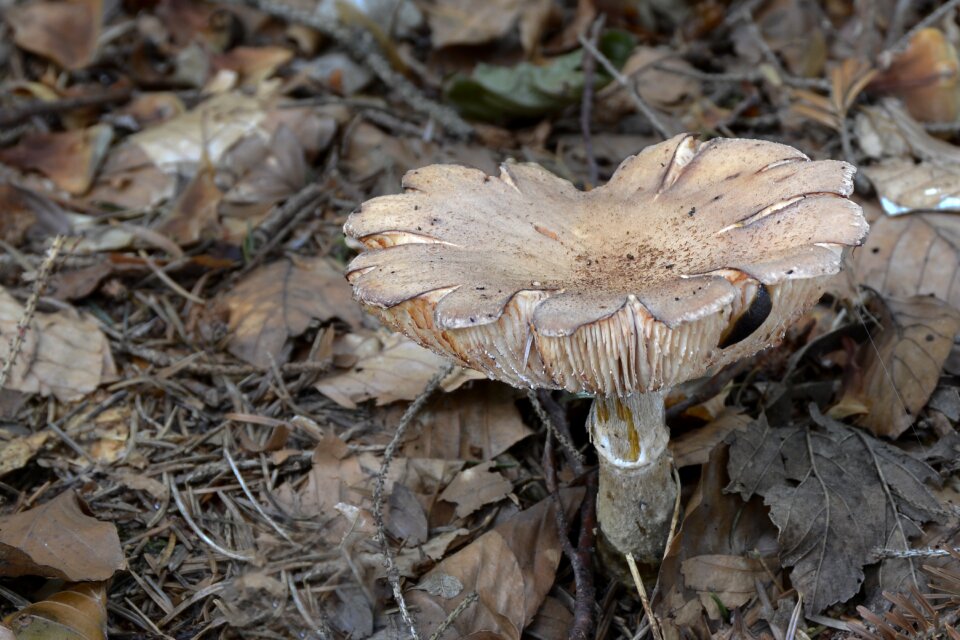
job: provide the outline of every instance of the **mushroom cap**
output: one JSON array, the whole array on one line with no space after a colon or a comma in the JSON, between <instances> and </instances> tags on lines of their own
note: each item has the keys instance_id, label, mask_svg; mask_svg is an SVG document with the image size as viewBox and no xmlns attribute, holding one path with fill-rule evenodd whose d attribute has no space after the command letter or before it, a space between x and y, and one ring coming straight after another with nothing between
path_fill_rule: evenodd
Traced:
<instances>
[{"instance_id":1,"label":"mushroom cap","mask_svg":"<svg viewBox=\"0 0 960 640\"><path fill-rule=\"evenodd\" d=\"M499 177L461 166L435 165L408 172L403 179L404 193L371 199L348 218L344 232L367 248L349 264L347 276L359 301L386 324L439 353L515 386L556 388L620 396L672 386L760 350L781 340L786 328L820 298L828 279L840 270L844 246L860 245L869 229L859 206L846 198L852 191L853 166L836 160L813 161L792 147L760 140L716 139L703 143L684 133L624 160L607 184L585 193L536 164L502 164Z\"/></svg>"}]
</instances>

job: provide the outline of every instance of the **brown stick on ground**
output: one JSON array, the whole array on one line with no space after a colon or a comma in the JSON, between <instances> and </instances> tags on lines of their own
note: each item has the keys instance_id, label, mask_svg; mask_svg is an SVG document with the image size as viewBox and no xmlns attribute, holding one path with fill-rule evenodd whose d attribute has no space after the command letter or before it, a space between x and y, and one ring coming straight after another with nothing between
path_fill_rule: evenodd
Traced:
<instances>
[{"instance_id":1,"label":"brown stick on ground","mask_svg":"<svg viewBox=\"0 0 960 640\"><path fill-rule=\"evenodd\" d=\"M568 536L568 525L558 490L551 434L553 430L548 430L543 456L543 467L547 488L555 501L557 526L563 552L570 562L573 570L576 590L573 622L568 633L569 640L585 640L592 638L595 625L594 617L595 595L591 565L591 556L595 541L596 519L596 493L597 481L595 473L590 473L587 478L587 493L581 506L581 528L577 549L573 548Z\"/></svg>"}]
</instances>

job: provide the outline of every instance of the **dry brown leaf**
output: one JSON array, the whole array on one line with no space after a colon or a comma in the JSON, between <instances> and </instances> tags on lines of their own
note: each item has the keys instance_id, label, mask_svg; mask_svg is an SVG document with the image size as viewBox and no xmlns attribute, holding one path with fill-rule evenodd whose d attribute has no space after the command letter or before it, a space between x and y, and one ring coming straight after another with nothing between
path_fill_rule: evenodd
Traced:
<instances>
[{"instance_id":1,"label":"dry brown leaf","mask_svg":"<svg viewBox=\"0 0 960 640\"><path fill-rule=\"evenodd\" d=\"M211 61L216 70L226 69L235 72L239 77L239 85L254 88L275 73L277 69L291 60L293 56L293 51L285 47L271 46L258 47L242 46L236 46L226 53L213 56Z\"/></svg>"},{"instance_id":2,"label":"dry brown leaf","mask_svg":"<svg viewBox=\"0 0 960 640\"><path fill-rule=\"evenodd\" d=\"M547 596L537 613L533 621L524 633L538 640L558 640L566 637L573 623L573 613L559 600L551 596Z\"/></svg>"},{"instance_id":3,"label":"dry brown leaf","mask_svg":"<svg viewBox=\"0 0 960 640\"><path fill-rule=\"evenodd\" d=\"M169 237L180 246L192 245L203 239L216 239L219 235L218 206L223 196L215 181L214 168L208 164L204 164L175 201L171 210L159 224L157 231Z\"/></svg>"},{"instance_id":4,"label":"dry brown leaf","mask_svg":"<svg viewBox=\"0 0 960 640\"><path fill-rule=\"evenodd\" d=\"M411 424L408 438L400 451L407 457L438 458L468 461L485 461L498 456L519 441L533 433L524 422L515 404L515 396L508 387L493 382L477 381L466 388L435 397L417 416ZM399 417L387 411L388 424L395 424Z\"/></svg>"},{"instance_id":5,"label":"dry brown leaf","mask_svg":"<svg viewBox=\"0 0 960 640\"><path fill-rule=\"evenodd\" d=\"M960 164L935 161L923 161L917 162L904 158L888 158L864 169L865 174L877 189L881 203L888 214L903 214L914 210L929 211L960 211Z\"/></svg>"},{"instance_id":6,"label":"dry brown leaf","mask_svg":"<svg viewBox=\"0 0 960 640\"><path fill-rule=\"evenodd\" d=\"M882 312L883 330L875 337L861 346L857 356L858 374L847 379L839 405L843 406L862 405L866 411L858 421L876 435L896 438L911 426L935 389L945 362L960 331L960 311L935 297L915 296L904 300L886 298Z\"/></svg>"},{"instance_id":7,"label":"dry brown leaf","mask_svg":"<svg viewBox=\"0 0 960 640\"><path fill-rule=\"evenodd\" d=\"M13 29L15 43L22 48L52 60L65 69L74 70L81 69L91 63L96 53L103 19L103 0L68 0L57 2L34 0L18 6L10 7L4 16Z\"/></svg>"},{"instance_id":8,"label":"dry brown leaf","mask_svg":"<svg viewBox=\"0 0 960 640\"><path fill-rule=\"evenodd\" d=\"M753 500L746 504L738 497L724 492L727 476L728 446L722 445L713 450L707 463L703 468L699 485L687 505L681 528L668 549L658 577L663 595L654 602L654 610L664 625L667 637L678 638L681 629L697 633L697 637L710 637L710 631L705 625L705 607L697 590L687 583L683 565L689 559L708 556L754 557L756 551L760 551L772 572L778 568L776 533L767 516L766 509L760 500ZM769 575L761 577L761 582L770 581Z\"/></svg>"},{"instance_id":9,"label":"dry brown leaf","mask_svg":"<svg viewBox=\"0 0 960 640\"><path fill-rule=\"evenodd\" d=\"M417 622L425 638L471 593L476 593L479 599L460 614L441 638L445 640L467 637L513 640L519 640L522 630L529 625L554 582L556 569L562 554L556 524L556 503L551 496L487 532L452 556L445 559L421 580L422 587L442 579L462 585L444 593L434 590L435 596L419 587L407 593L408 604L419 607ZM570 519L583 498L583 489L561 490L561 498L566 515Z\"/></svg>"},{"instance_id":10,"label":"dry brown leaf","mask_svg":"<svg viewBox=\"0 0 960 640\"><path fill-rule=\"evenodd\" d=\"M899 54L885 71L872 82L871 89L895 95L902 99L910 113L916 119L927 122L952 122L957 118L960 99L958 92L958 80L960 76L960 64L954 47L943 31L937 28L927 28L919 31L912 37L906 50Z\"/></svg>"},{"instance_id":11,"label":"dry brown leaf","mask_svg":"<svg viewBox=\"0 0 960 640\"><path fill-rule=\"evenodd\" d=\"M885 297L902 298L933 295L960 309L960 216L952 214L928 213L916 213L904 216L882 216L872 224L871 231L863 247L855 253L853 273L858 282L875 290Z\"/></svg>"},{"instance_id":12,"label":"dry brown leaf","mask_svg":"<svg viewBox=\"0 0 960 640\"><path fill-rule=\"evenodd\" d=\"M305 150L295 132L285 124L280 124L267 144L259 140L259 159L253 166L230 190L224 198L233 203L271 203L281 200L298 192L306 185L308 170L305 157Z\"/></svg>"},{"instance_id":13,"label":"dry brown leaf","mask_svg":"<svg viewBox=\"0 0 960 640\"><path fill-rule=\"evenodd\" d=\"M0 238L15 246L20 246L25 240L59 233L70 236L72 230L70 222L62 208L51 200L39 194L8 183L0 184L0 211L4 211L0 218Z\"/></svg>"},{"instance_id":14,"label":"dry brown leaf","mask_svg":"<svg viewBox=\"0 0 960 640\"><path fill-rule=\"evenodd\" d=\"M431 378L448 364L449 360L426 349L399 335L391 335L385 342L380 352L359 359L349 371L324 378L316 384L316 389L345 408L356 408L358 403L373 399L380 405L400 400L412 400L421 393ZM443 381L442 389L450 391L473 379L480 379L485 377L474 370L458 368Z\"/></svg>"},{"instance_id":15,"label":"dry brown leaf","mask_svg":"<svg viewBox=\"0 0 960 640\"><path fill-rule=\"evenodd\" d=\"M62 402L75 401L96 389L104 377L115 375L115 370L108 341L94 321L72 310L62 310L54 313L36 313L26 333L21 352L14 365L6 388L26 393L40 393L45 396L52 394ZM9 356L10 340L23 314L23 307L8 293L0 287L0 362Z\"/></svg>"},{"instance_id":16,"label":"dry brown leaf","mask_svg":"<svg viewBox=\"0 0 960 640\"><path fill-rule=\"evenodd\" d=\"M202 102L193 109L150 129L130 136L128 143L142 150L151 161L165 172L176 172L183 164L200 163L205 157L216 167L224 153L245 136L255 132L267 115L262 100L239 93L226 93L214 96Z\"/></svg>"},{"instance_id":17,"label":"dry brown leaf","mask_svg":"<svg viewBox=\"0 0 960 640\"><path fill-rule=\"evenodd\" d=\"M702 92L700 83L682 72L694 69L690 64L678 56L678 52L668 47L638 46L621 69L621 73L630 79L632 87L646 101L655 107L665 109L675 106L686 98L698 98ZM597 117L603 121L614 122L635 111L636 107L626 89L618 84L613 83L600 91L597 96ZM679 72L666 71L655 67L660 66L679 70Z\"/></svg>"},{"instance_id":18,"label":"dry brown leaf","mask_svg":"<svg viewBox=\"0 0 960 640\"><path fill-rule=\"evenodd\" d=\"M393 537L404 542L405 546L414 546L424 543L428 538L428 522L423 508L412 491L405 485L395 482L387 502L387 509L384 515L386 529Z\"/></svg>"},{"instance_id":19,"label":"dry brown leaf","mask_svg":"<svg viewBox=\"0 0 960 640\"><path fill-rule=\"evenodd\" d=\"M256 366L266 368L273 362L281 364L287 361L289 355L283 350L287 339L302 334L314 320L328 321L337 316L355 327L361 325L362 315L359 307L353 300L350 289L339 270L322 258L297 258L296 260L284 259L254 270L220 300L220 304L229 314L229 328L228 349L235 356Z\"/></svg>"},{"instance_id":20,"label":"dry brown leaf","mask_svg":"<svg viewBox=\"0 0 960 640\"><path fill-rule=\"evenodd\" d=\"M46 599L32 604L3 619L21 640L107 640L107 591L105 582L85 582L71 585Z\"/></svg>"},{"instance_id":21,"label":"dry brown leaf","mask_svg":"<svg viewBox=\"0 0 960 640\"><path fill-rule=\"evenodd\" d=\"M677 468L682 468L690 465L707 463L714 448L722 442L730 432L744 429L752 420L749 415L727 408L718 417L702 427L685 433L669 441L669 448L674 458L674 462Z\"/></svg>"},{"instance_id":22,"label":"dry brown leaf","mask_svg":"<svg viewBox=\"0 0 960 640\"><path fill-rule=\"evenodd\" d=\"M806 614L818 612L835 603L847 601L861 590L865 566L876 562L876 547L910 548L912 539L920 535L922 523L940 518L944 511L929 487L940 482L939 474L920 458L862 430L821 415L814 404L809 405L810 419L769 423L763 413L747 430L736 433L730 446L728 469L731 480L725 491L738 492L744 500L760 494L778 531L780 564L790 568L790 583L802 594Z\"/></svg>"},{"instance_id":23,"label":"dry brown leaf","mask_svg":"<svg viewBox=\"0 0 960 640\"><path fill-rule=\"evenodd\" d=\"M494 461L489 461L461 471L439 496L443 500L457 504L455 513L458 518L463 518L473 513L485 505L500 501L506 497L512 489L512 483L494 469Z\"/></svg>"},{"instance_id":24,"label":"dry brown leaf","mask_svg":"<svg viewBox=\"0 0 960 640\"><path fill-rule=\"evenodd\" d=\"M23 512L0 517L0 575L11 577L34 575L71 581L107 580L117 571L125 569L126 565L115 524L95 520L74 492L67 491L48 502Z\"/></svg>"},{"instance_id":25,"label":"dry brown leaf","mask_svg":"<svg viewBox=\"0 0 960 640\"><path fill-rule=\"evenodd\" d=\"M688 558L681 563L681 569L686 587L697 592L702 606L712 620L720 619L722 615L716 601L717 599L729 610L743 605L756 595L756 581L762 582L768 579L770 574L769 565L760 559L738 555L706 554Z\"/></svg>"},{"instance_id":26,"label":"dry brown leaf","mask_svg":"<svg viewBox=\"0 0 960 640\"><path fill-rule=\"evenodd\" d=\"M525 50L530 52L536 47L550 11L551 3L547 0L492 0L480 3L469 0L437 0L426 7L434 49L454 45L480 44L504 37L519 23L521 41Z\"/></svg>"},{"instance_id":27,"label":"dry brown leaf","mask_svg":"<svg viewBox=\"0 0 960 640\"><path fill-rule=\"evenodd\" d=\"M48 177L60 188L74 195L82 195L89 190L113 138L113 131L110 126L100 124L89 128L56 133L36 133L25 136L18 145L5 149L0 149L0 161L20 168L38 171Z\"/></svg>"},{"instance_id":28,"label":"dry brown leaf","mask_svg":"<svg viewBox=\"0 0 960 640\"><path fill-rule=\"evenodd\" d=\"M7 473L24 467L43 446L52 434L48 430L26 436L21 436L5 441L0 438L0 477Z\"/></svg>"},{"instance_id":29,"label":"dry brown leaf","mask_svg":"<svg viewBox=\"0 0 960 640\"><path fill-rule=\"evenodd\" d=\"M336 505L341 502L356 505L362 502L363 494L357 491L367 479L356 456L351 455L344 441L334 436L327 436L319 442L314 450L308 482L300 493L300 513L308 515L322 515L328 517L337 515Z\"/></svg>"}]
</instances>

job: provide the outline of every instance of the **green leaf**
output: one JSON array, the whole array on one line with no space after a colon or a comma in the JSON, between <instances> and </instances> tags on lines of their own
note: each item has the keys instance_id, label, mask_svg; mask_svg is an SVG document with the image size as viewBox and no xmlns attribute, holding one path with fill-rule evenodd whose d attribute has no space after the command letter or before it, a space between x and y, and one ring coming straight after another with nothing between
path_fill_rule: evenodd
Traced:
<instances>
[{"instance_id":1,"label":"green leaf","mask_svg":"<svg viewBox=\"0 0 960 640\"><path fill-rule=\"evenodd\" d=\"M445 89L446 98L466 117L485 121L502 122L519 119L532 119L556 112L580 100L584 86L584 74L582 69L583 51L578 50L555 58L542 66L524 62L510 68L479 63L470 75L458 74L449 81ZM618 67L622 66L634 46L633 38L625 32L609 31L600 38L599 49ZM610 77L599 71L596 75L596 85L599 89L610 81Z\"/></svg>"}]
</instances>

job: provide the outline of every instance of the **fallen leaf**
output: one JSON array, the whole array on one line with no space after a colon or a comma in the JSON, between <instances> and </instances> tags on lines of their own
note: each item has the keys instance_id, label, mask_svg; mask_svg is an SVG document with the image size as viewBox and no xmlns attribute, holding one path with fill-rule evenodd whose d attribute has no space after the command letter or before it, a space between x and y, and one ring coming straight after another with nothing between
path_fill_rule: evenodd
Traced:
<instances>
[{"instance_id":1,"label":"fallen leaf","mask_svg":"<svg viewBox=\"0 0 960 640\"><path fill-rule=\"evenodd\" d=\"M728 445L722 444L712 450L708 461L702 468L700 479L695 491L688 501L682 524L666 552L658 577L662 594L653 601L654 609L662 623L667 637L676 638L683 637L683 633L696 633L696 637L710 637L710 629L706 626L707 613L715 604L703 601L702 592L688 583L684 566L698 558L731 557L756 560L758 555L775 575L778 568L776 531L769 520L766 509L758 498L745 503L739 497L723 491L727 483ZM773 579L768 573L760 578L761 583L768 583Z\"/></svg>"},{"instance_id":2,"label":"fallen leaf","mask_svg":"<svg viewBox=\"0 0 960 640\"><path fill-rule=\"evenodd\" d=\"M3 622L9 626L20 640L107 640L107 597L106 582L85 582L68 586L46 599L29 605L17 612L6 617Z\"/></svg>"},{"instance_id":3,"label":"fallen leaf","mask_svg":"<svg viewBox=\"0 0 960 640\"><path fill-rule=\"evenodd\" d=\"M241 86L256 88L265 80L274 75L277 69L290 61L293 56L293 51L285 47L271 46L258 47L244 46L238 46L231 49L226 53L215 55L211 61L216 70L225 69L238 73Z\"/></svg>"},{"instance_id":4,"label":"fallen leaf","mask_svg":"<svg viewBox=\"0 0 960 640\"><path fill-rule=\"evenodd\" d=\"M578 50L552 59L546 64L521 63L513 66L497 66L481 63L476 66L469 75L459 74L452 77L445 87L446 98L466 117L492 122L504 122L513 119L534 118L557 112L580 99L584 84L584 74L582 69L583 51ZM601 37L598 47L617 67L621 66L632 45L632 39L623 32L608 31ZM594 82L598 89L606 85L611 79L599 71Z\"/></svg>"},{"instance_id":5,"label":"fallen leaf","mask_svg":"<svg viewBox=\"0 0 960 640\"><path fill-rule=\"evenodd\" d=\"M213 167L206 163L196 174L175 201L170 211L159 223L157 231L169 237L180 246L187 246L195 244L203 239L216 239L219 235L218 206L224 195L216 185Z\"/></svg>"},{"instance_id":6,"label":"fallen leaf","mask_svg":"<svg viewBox=\"0 0 960 640\"><path fill-rule=\"evenodd\" d=\"M14 246L20 246L25 240L58 234L70 235L72 231L71 225L67 215L62 208L51 200L39 194L8 183L0 184L0 211L4 212L0 219L0 237Z\"/></svg>"},{"instance_id":7,"label":"fallen leaf","mask_svg":"<svg viewBox=\"0 0 960 640\"><path fill-rule=\"evenodd\" d=\"M264 105L259 99L238 93L225 93L213 96L202 102L193 109L145 131L130 136L127 140L129 144L138 148L161 170L176 173L182 164L199 164L205 157L216 167L224 153L245 136L255 132L266 117Z\"/></svg>"},{"instance_id":8,"label":"fallen leaf","mask_svg":"<svg viewBox=\"0 0 960 640\"><path fill-rule=\"evenodd\" d=\"M257 269L249 274L220 300L220 304L229 313L229 330L228 349L235 356L258 367L267 368L274 362L281 364L287 361L289 355L283 351L287 338L301 335L314 320L328 321L337 316L353 326L360 326L362 317L360 307L354 302L351 290L340 271L322 258L300 258L296 260L284 259Z\"/></svg>"},{"instance_id":9,"label":"fallen leaf","mask_svg":"<svg viewBox=\"0 0 960 640\"><path fill-rule=\"evenodd\" d=\"M27 393L39 393L45 396L52 394L62 402L75 401L96 389L104 377L114 375L115 371L108 341L94 321L72 310L62 310L54 313L37 313L27 329L20 354L15 362L5 388ZM8 293L0 287L0 362L9 356L10 339L24 313L23 307Z\"/></svg>"},{"instance_id":10,"label":"fallen leaf","mask_svg":"<svg viewBox=\"0 0 960 640\"><path fill-rule=\"evenodd\" d=\"M861 345L857 354L858 375L848 376L839 405L858 403L867 410L858 421L876 435L896 438L911 426L937 386L941 371L953 347L955 337L960 333L960 311L935 297L917 296L901 300L887 298L882 301L882 330L877 336Z\"/></svg>"},{"instance_id":11,"label":"fallen leaf","mask_svg":"<svg viewBox=\"0 0 960 640\"><path fill-rule=\"evenodd\" d=\"M685 559L681 565L686 587L697 592L703 607L711 619L716 620L723 618L716 601L718 600L728 609L734 609L747 603L757 592L756 583L768 579L770 572L769 564L761 559L734 555L707 554Z\"/></svg>"},{"instance_id":12,"label":"fallen leaf","mask_svg":"<svg viewBox=\"0 0 960 640\"><path fill-rule=\"evenodd\" d=\"M0 575L7 577L34 575L71 581L108 580L115 572L127 568L115 524L98 521L89 514L88 509L72 491L67 491L48 502L23 512L0 517Z\"/></svg>"},{"instance_id":13,"label":"fallen leaf","mask_svg":"<svg viewBox=\"0 0 960 640\"><path fill-rule=\"evenodd\" d=\"M888 214L897 215L917 210L925 211L960 211L960 165L956 164L931 161L916 162L905 158L888 158L864 169L864 173L877 189L881 203Z\"/></svg>"},{"instance_id":14,"label":"fallen leaf","mask_svg":"<svg viewBox=\"0 0 960 640\"><path fill-rule=\"evenodd\" d=\"M52 434L48 431L43 431L25 436L19 436L12 439L0 442L0 477L7 473L24 467L43 446Z\"/></svg>"},{"instance_id":15,"label":"fallen leaf","mask_svg":"<svg viewBox=\"0 0 960 640\"><path fill-rule=\"evenodd\" d=\"M759 493L770 508L770 518L779 530L781 564L791 567L791 584L803 595L807 614L816 613L837 602L843 602L856 595L864 579L864 565L874 562L873 550L895 540L896 548L905 549L920 532L919 523L940 518L941 506L925 483L939 483L939 475L923 461L858 429L821 415L811 404L811 420L772 428L763 415L746 430L736 433L730 449L728 468L731 480L727 490L737 492L745 499Z\"/></svg>"},{"instance_id":16,"label":"fallen leaf","mask_svg":"<svg viewBox=\"0 0 960 640\"><path fill-rule=\"evenodd\" d=\"M960 68L956 50L943 31L937 28L924 28L914 34L905 50L898 54L887 69L873 80L870 89L895 95L902 99L911 115L918 120L926 122L952 122L956 119L960 105L958 93L958 79Z\"/></svg>"},{"instance_id":17,"label":"fallen leaf","mask_svg":"<svg viewBox=\"0 0 960 640\"><path fill-rule=\"evenodd\" d=\"M715 419L705 425L694 430L685 432L678 437L671 439L668 445L673 456L676 467L681 468L692 465L707 463L714 448L722 442L729 433L746 428L753 421L749 416L736 410L725 408L723 412Z\"/></svg>"},{"instance_id":18,"label":"fallen leaf","mask_svg":"<svg viewBox=\"0 0 960 640\"><path fill-rule=\"evenodd\" d=\"M463 518L473 513L485 505L500 501L506 497L512 489L512 483L492 468L495 462L489 461L461 471L439 496L443 500L457 504L455 513L458 518Z\"/></svg>"},{"instance_id":19,"label":"fallen leaf","mask_svg":"<svg viewBox=\"0 0 960 640\"><path fill-rule=\"evenodd\" d=\"M465 609L441 637L445 640L467 637L501 638L505 640L519 640L523 629L529 625L554 582L556 569L562 554L556 524L556 503L551 496L497 526L442 562L422 579L421 583L449 576L455 578L463 587L455 596L447 598L442 591L435 595L415 588L407 593L408 605L420 608L416 621L424 637L428 637L469 594L477 593L477 601ZM569 520L583 499L583 489L565 489L559 494Z\"/></svg>"},{"instance_id":20,"label":"fallen leaf","mask_svg":"<svg viewBox=\"0 0 960 640\"><path fill-rule=\"evenodd\" d=\"M524 49L529 52L536 47L550 11L551 4L550 0L491 0L478 4L470 0L439 0L425 6L433 45L437 49L453 45L480 44L504 37L518 25Z\"/></svg>"},{"instance_id":21,"label":"fallen leaf","mask_svg":"<svg viewBox=\"0 0 960 640\"><path fill-rule=\"evenodd\" d=\"M668 47L637 46L624 64L621 73L629 79L631 87L647 102L652 106L662 109L675 106L686 98L697 98L701 93L700 83L682 72L694 69L676 51ZM597 115L604 121L613 122L636 110L636 106L627 89L618 84L611 84L597 94ZM658 64L671 69L678 69L679 73L657 69Z\"/></svg>"},{"instance_id":22,"label":"fallen leaf","mask_svg":"<svg viewBox=\"0 0 960 640\"><path fill-rule=\"evenodd\" d=\"M82 195L89 190L113 138L113 131L111 126L100 124L89 128L61 132L28 134L15 146L0 150L0 161L20 168L38 171L48 177L60 188L74 195Z\"/></svg>"},{"instance_id":23,"label":"fallen leaf","mask_svg":"<svg viewBox=\"0 0 960 640\"><path fill-rule=\"evenodd\" d=\"M412 491L403 484L395 483L387 501L387 509L384 515L385 525L389 533L395 538L403 541L405 546L416 546L428 540L428 522L423 508Z\"/></svg>"},{"instance_id":24,"label":"fallen leaf","mask_svg":"<svg viewBox=\"0 0 960 640\"><path fill-rule=\"evenodd\" d=\"M558 640L566 637L573 623L573 613L559 600L551 596L547 596L537 613L534 619L524 633L538 640Z\"/></svg>"},{"instance_id":25,"label":"fallen leaf","mask_svg":"<svg viewBox=\"0 0 960 640\"><path fill-rule=\"evenodd\" d=\"M258 161L249 172L234 184L225 197L227 201L237 203L273 203L284 199L298 192L306 185L308 169L306 163L304 147L292 129L282 123L275 132L271 140L261 148Z\"/></svg>"},{"instance_id":26,"label":"fallen leaf","mask_svg":"<svg viewBox=\"0 0 960 640\"><path fill-rule=\"evenodd\" d=\"M951 214L929 213L914 213L898 217L882 216L873 224L863 247L855 253L852 272L857 281L875 290L884 297L903 298L933 295L960 310L960 216Z\"/></svg>"},{"instance_id":27,"label":"fallen leaf","mask_svg":"<svg viewBox=\"0 0 960 640\"><path fill-rule=\"evenodd\" d=\"M14 41L19 47L50 59L65 69L76 70L84 68L93 61L100 36L103 17L103 0L68 0L57 2L34 0L18 6L12 6L6 10L4 18L14 30Z\"/></svg>"},{"instance_id":28,"label":"fallen leaf","mask_svg":"<svg viewBox=\"0 0 960 640\"><path fill-rule=\"evenodd\" d=\"M413 400L423 391L430 379L449 364L449 360L426 349L399 335L393 335L380 352L360 359L349 371L324 378L316 384L316 389L345 408L355 408L358 403L372 399L381 405L400 400ZM469 380L484 378L476 370L459 368L443 381L442 388L447 391L455 389Z\"/></svg>"},{"instance_id":29,"label":"fallen leaf","mask_svg":"<svg viewBox=\"0 0 960 640\"><path fill-rule=\"evenodd\" d=\"M405 457L437 458L478 462L489 460L496 457L533 432L524 422L515 402L515 396L502 384L478 380L466 388L434 397L411 423L408 438L400 450ZM393 417L394 411L385 415Z\"/></svg>"}]
</instances>

